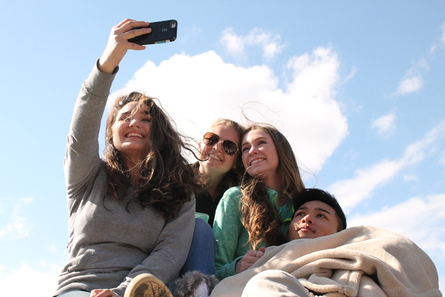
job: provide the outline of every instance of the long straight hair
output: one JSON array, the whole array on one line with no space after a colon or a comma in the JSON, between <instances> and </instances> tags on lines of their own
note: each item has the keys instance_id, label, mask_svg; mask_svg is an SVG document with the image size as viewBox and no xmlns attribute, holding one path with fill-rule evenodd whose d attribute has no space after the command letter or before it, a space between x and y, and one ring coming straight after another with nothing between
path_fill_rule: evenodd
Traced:
<instances>
[{"instance_id":1,"label":"long straight hair","mask_svg":"<svg viewBox=\"0 0 445 297\"><path fill-rule=\"evenodd\" d=\"M250 176L245 172L241 185L241 189L242 197L240 203L242 218L242 222L249 235L249 243L255 250L261 242L265 242L267 246L274 245L278 245L286 242L286 238L280 229L282 223L279 215L275 207L269 203L266 187L261 179ZM290 144L283 134L274 127L266 124L254 124L246 129L243 137L253 130L261 130L267 133L272 139L277 152L279 162L277 170L281 180L282 193L277 193L287 196L293 200L296 195L305 188L304 184L302 180L296 158Z\"/></svg>"}]
</instances>

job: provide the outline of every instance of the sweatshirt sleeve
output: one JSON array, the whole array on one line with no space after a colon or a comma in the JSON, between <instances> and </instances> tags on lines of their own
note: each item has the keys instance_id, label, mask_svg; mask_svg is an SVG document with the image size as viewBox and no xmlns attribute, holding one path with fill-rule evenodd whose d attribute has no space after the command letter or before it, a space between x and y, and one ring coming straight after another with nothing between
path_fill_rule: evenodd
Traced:
<instances>
[{"instance_id":1,"label":"sweatshirt sleeve","mask_svg":"<svg viewBox=\"0 0 445 297\"><path fill-rule=\"evenodd\" d=\"M239 204L240 203L241 193L238 186L227 190L224 194L216 210L215 219L213 229L217 247L217 251L215 255L216 277L221 280L227 277L235 274L235 266L238 260L244 255L243 251L247 248L241 236L244 230L245 230L241 222L241 216Z\"/></svg>"},{"instance_id":2,"label":"sweatshirt sleeve","mask_svg":"<svg viewBox=\"0 0 445 297\"><path fill-rule=\"evenodd\" d=\"M83 189L90 176L97 173L101 165L101 161L99 151L98 137L102 118L111 86L118 69L117 67L113 74L106 74L99 71L96 63L89 76L84 82L76 100L70 128L67 138L66 152L64 163L65 179L68 198L79 197L78 193Z\"/></svg>"}]
</instances>

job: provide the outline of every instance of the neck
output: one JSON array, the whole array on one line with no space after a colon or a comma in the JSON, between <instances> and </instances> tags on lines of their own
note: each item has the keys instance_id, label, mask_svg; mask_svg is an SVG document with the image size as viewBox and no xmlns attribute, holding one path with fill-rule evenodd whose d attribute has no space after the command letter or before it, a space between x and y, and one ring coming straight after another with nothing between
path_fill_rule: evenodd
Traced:
<instances>
[{"instance_id":1,"label":"neck","mask_svg":"<svg viewBox=\"0 0 445 297\"><path fill-rule=\"evenodd\" d=\"M283 194L284 190L282 185L281 180L277 175L273 175L275 176L272 179L271 177L264 179L264 185L268 188L273 190L277 192L277 206L281 206L280 207L285 205L289 198L288 196Z\"/></svg>"},{"instance_id":2,"label":"neck","mask_svg":"<svg viewBox=\"0 0 445 297\"><path fill-rule=\"evenodd\" d=\"M129 160L128 159L125 163L126 166L129 172L131 183L133 185L137 185L139 182L139 178L141 171L141 167L139 163L140 162L136 162Z\"/></svg>"},{"instance_id":3,"label":"neck","mask_svg":"<svg viewBox=\"0 0 445 297\"><path fill-rule=\"evenodd\" d=\"M205 183L203 186L204 189L208 191L208 192L214 201L215 200L218 194L218 187L224 176L224 174L220 174L214 173L208 171L204 171L204 170L201 165L199 168L199 172L201 176L202 176Z\"/></svg>"}]
</instances>

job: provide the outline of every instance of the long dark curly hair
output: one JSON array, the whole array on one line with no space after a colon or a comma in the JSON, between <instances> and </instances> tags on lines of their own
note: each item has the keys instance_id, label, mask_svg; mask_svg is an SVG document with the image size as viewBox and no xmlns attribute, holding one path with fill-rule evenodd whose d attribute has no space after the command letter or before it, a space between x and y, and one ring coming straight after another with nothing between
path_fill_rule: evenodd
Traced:
<instances>
[{"instance_id":1,"label":"long dark curly hair","mask_svg":"<svg viewBox=\"0 0 445 297\"><path fill-rule=\"evenodd\" d=\"M282 223L276 208L269 203L266 187L261 179L256 177L251 176L245 172L241 185L242 198L240 207L242 216L242 222L249 235L249 243L255 250L261 242L265 242L268 246L281 244L287 241L285 236L280 229ZM301 178L299 169L296 158L290 144L283 134L274 127L266 124L254 124L246 129L243 137L252 130L262 130L270 135L275 145L279 161L277 170L281 178L283 194L292 199L301 191L305 188L304 184Z\"/></svg>"},{"instance_id":2,"label":"long dark curly hair","mask_svg":"<svg viewBox=\"0 0 445 297\"><path fill-rule=\"evenodd\" d=\"M129 172L130 168L126 168L122 153L114 147L112 127L120 109L130 102L138 102L138 107L148 111L152 118L150 133L150 143L145 158L137 165L142 169L139 175L139 182L135 187L131 201L138 201L144 207L151 205L156 209L161 212L164 218L172 218L176 216L185 202L190 201L192 195L199 187L192 168L182 154L184 150L193 151L173 124L173 120L155 103L155 99L139 92L132 92L126 96L122 96L116 99L107 119L105 148L104 152L107 170L108 180L107 193L120 200L124 198L131 183Z\"/></svg>"}]
</instances>

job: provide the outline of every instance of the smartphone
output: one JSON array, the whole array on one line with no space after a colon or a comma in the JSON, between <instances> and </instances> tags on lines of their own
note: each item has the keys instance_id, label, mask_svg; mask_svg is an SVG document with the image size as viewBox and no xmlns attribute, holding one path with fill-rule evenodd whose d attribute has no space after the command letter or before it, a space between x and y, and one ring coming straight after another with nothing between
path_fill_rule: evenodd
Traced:
<instances>
[{"instance_id":1,"label":"smartphone","mask_svg":"<svg viewBox=\"0 0 445 297\"><path fill-rule=\"evenodd\" d=\"M136 43L141 45L152 44L164 43L169 42L176 40L178 24L176 20L164 20L166 21L153 22L152 21L148 27L152 29L151 33L146 34L138 36L128 40L130 42ZM142 27L137 27L132 29L132 30L141 28Z\"/></svg>"}]
</instances>

